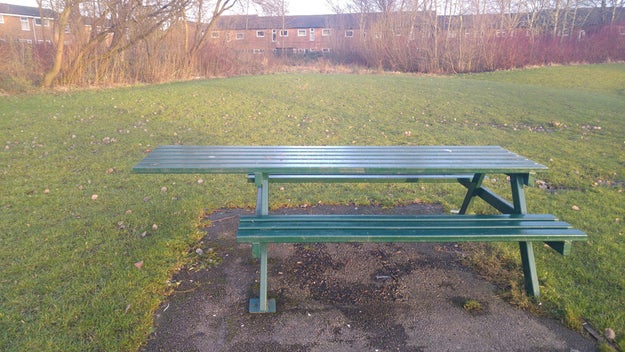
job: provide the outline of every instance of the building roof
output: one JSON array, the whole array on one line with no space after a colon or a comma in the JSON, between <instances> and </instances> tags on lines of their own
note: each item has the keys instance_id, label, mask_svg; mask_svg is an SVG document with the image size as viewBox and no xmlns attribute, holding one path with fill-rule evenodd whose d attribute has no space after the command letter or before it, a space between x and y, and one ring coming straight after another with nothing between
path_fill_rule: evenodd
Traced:
<instances>
[{"instance_id":1,"label":"building roof","mask_svg":"<svg viewBox=\"0 0 625 352\"><path fill-rule=\"evenodd\" d=\"M0 14L5 15L10 15L24 17L41 17L41 15L38 7L34 7L0 3ZM47 18L54 18L54 12L49 9L43 9L43 16Z\"/></svg>"},{"instance_id":2,"label":"building roof","mask_svg":"<svg viewBox=\"0 0 625 352\"><path fill-rule=\"evenodd\" d=\"M284 28L334 28L338 27L349 28L356 28L358 25L358 15L354 14L332 14L328 15L311 15L289 16L271 16L243 15L221 16L218 21L217 28L224 30L243 30L266 29L275 29L282 28L284 23Z\"/></svg>"}]
</instances>

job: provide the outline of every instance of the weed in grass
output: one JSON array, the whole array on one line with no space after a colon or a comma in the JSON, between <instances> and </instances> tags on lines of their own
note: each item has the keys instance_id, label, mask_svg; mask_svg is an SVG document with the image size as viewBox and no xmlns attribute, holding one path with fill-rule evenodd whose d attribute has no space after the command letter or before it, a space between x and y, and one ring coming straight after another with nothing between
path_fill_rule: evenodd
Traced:
<instances>
[{"instance_id":1,"label":"weed in grass","mask_svg":"<svg viewBox=\"0 0 625 352\"><path fill-rule=\"evenodd\" d=\"M479 312L483 310L483 306L482 305L479 301L472 299L467 299L463 305L463 308L467 311L471 313Z\"/></svg>"},{"instance_id":2,"label":"weed in grass","mask_svg":"<svg viewBox=\"0 0 625 352\"><path fill-rule=\"evenodd\" d=\"M582 327L583 321L582 317L570 307L566 307L565 309L564 322L566 326L573 330L580 331L582 331Z\"/></svg>"},{"instance_id":3,"label":"weed in grass","mask_svg":"<svg viewBox=\"0 0 625 352\"><path fill-rule=\"evenodd\" d=\"M606 342L601 342L598 347L598 352L616 352L617 350L608 343Z\"/></svg>"}]
</instances>

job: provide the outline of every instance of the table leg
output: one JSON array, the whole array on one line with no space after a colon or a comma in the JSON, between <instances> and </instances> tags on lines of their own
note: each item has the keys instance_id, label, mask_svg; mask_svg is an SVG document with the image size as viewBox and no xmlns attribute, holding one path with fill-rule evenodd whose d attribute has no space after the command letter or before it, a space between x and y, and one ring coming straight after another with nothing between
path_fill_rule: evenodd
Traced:
<instances>
[{"instance_id":1,"label":"table leg","mask_svg":"<svg viewBox=\"0 0 625 352\"><path fill-rule=\"evenodd\" d=\"M268 205L269 181L267 173L255 173L255 183L258 190L257 194L256 211L256 215L268 215Z\"/></svg>"},{"instance_id":2,"label":"table leg","mask_svg":"<svg viewBox=\"0 0 625 352\"><path fill-rule=\"evenodd\" d=\"M537 298L539 298L540 294L539 286L536 267L534 256L533 246L533 242L519 242L520 251L523 269L526 293L530 296Z\"/></svg>"},{"instance_id":3,"label":"table leg","mask_svg":"<svg viewBox=\"0 0 625 352\"><path fill-rule=\"evenodd\" d=\"M249 313L268 313L276 311L276 304L274 299L268 299L267 295L268 287L267 281L268 279L268 245L265 243L252 243L252 257L260 259L260 279L259 298L254 298L250 299L249 308ZM255 183L257 187L256 216L268 215L268 200L269 186L268 175L265 173L255 173Z\"/></svg>"},{"instance_id":4,"label":"table leg","mask_svg":"<svg viewBox=\"0 0 625 352\"><path fill-rule=\"evenodd\" d=\"M268 215L268 198L269 186L268 175L264 173L255 173L255 184L257 187L256 212L256 216ZM252 243L252 258L259 258L260 252L258 245Z\"/></svg>"},{"instance_id":5,"label":"table leg","mask_svg":"<svg viewBox=\"0 0 625 352\"><path fill-rule=\"evenodd\" d=\"M267 283L268 277L268 268L267 264L268 254L268 246L266 242L257 244L260 249L260 281L259 298L254 298L250 299L249 308L249 313L270 313L276 311L276 306L275 299L268 299L267 295L268 287Z\"/></svg>"},{"instance_id":6,"label":"table leg","mask_svg":"<svg viewBox=\"0 0 625 352\"><path fill-rule=\"evenodd\" d=\"M471 182L465 185L467 188L467 193L464 200L459 212L461 214L465 214L469 206L473 200L477 196L477 192L481 187L485 174L475 174Z\"/></svg>"},{"instance_id":7,"label":"table leg","mask_svg":"<svg viewBox=\"0 0 625 352\"><path fill-rule=\"evenodd\" d=\"M519 246L524 275L525 288L527 294L536 298L539 298L540 292L532 242L519 242ZM520 175L516 175L512 174L510 178L514 210L513 213L518 214L527 214L527 206L523 187L526 180Z\"/></svg>"},{"instance_id":8,"label":"table leg","mask_svg":"<svg viewBox=\"0 0 625 352\"><path fill-rule=\"evenodd\" d=\"M524 186L524 179L521 175L514 175L510 175L510 181L512 190L512 194L514 211L513 213L520 214L527 214L527 207L523 188Z\"/></svg>"}]
</instances>

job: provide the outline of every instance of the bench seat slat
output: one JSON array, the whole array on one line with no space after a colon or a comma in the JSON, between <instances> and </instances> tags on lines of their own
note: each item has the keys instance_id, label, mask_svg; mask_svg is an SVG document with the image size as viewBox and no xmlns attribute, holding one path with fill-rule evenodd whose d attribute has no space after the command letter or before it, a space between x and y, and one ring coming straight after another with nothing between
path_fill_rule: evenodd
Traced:
<instances>
[{"instance_id":1,"label":"bench seat slat","mask_svg":"<svg viewBox=\"0 0 625 352\"><path fill-rule=\"evenodd\" d=\"M440 242L485 241L550 241L559 242L586 239L586 234L578 230L548 214L526 215L459 216L449 215L410 216L360 215L340 215L246 216L241 217L236 241L250 243L342 242Z\"/></svg>"},{"instance_id":2,"label":"bench seat slat","mask_svg":"<svg viewBox=\"0 0 625 352\"><path fill-rule=\"evenodd\" d=\"M466 230L455 230L451 231L437 230L415 230L411 231L401 230L370 231L364 230L358 230L358 232L343 230L329 230L322 233L318 229L313 230L288 230L254 231L254 234L240 234L237 238L238 242L257 243L288 243L311 242L331 242L335 243L348 242L460 242L473 241L477 242L508 241L552 241L581 240L585 239L584 233L574 229L503 229L491 230L487 229L470 231Z\"/></svg>"}]
</instances>

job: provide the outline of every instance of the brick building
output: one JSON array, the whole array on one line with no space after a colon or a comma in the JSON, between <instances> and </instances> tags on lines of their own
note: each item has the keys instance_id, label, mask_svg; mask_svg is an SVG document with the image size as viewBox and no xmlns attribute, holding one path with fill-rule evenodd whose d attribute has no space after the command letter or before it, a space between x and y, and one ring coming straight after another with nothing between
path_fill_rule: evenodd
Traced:
<instances>
[{"instance_id":1,"label":"brick building","mask_svg":"<svg viewBox=\"0 0 625 352\"><path fill-rule=\"evenodd\" d=\"M44 9L40 12L39 8L0 3L0 41L14 41L31 44L40 43L50 43L52 39L54 15L52 10Z\"/></svg>"},{"instance_id":2,"label":"brick building","mask_svg":"<svg viewBox=\"0 0 625 352\"><path fill-rule=\"evenodd\" d=\"M265 53L311 55L316 55L330 52L335 48L344 45L358 37L358 17L353 14L344 14L342 15L316 15L294 16L269 16L265 17L256 15L222 16L210 33L210 40L221 43L235 50L260 54Z\"/></svg>"}]
</instances>

